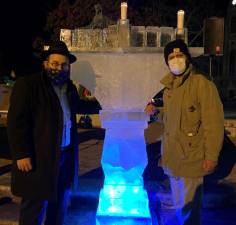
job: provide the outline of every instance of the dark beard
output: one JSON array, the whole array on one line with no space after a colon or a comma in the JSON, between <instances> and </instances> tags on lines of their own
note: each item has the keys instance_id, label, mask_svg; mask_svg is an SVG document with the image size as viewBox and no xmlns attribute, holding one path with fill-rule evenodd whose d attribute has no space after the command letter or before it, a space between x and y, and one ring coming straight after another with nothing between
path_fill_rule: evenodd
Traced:
<instances>
[{"instance_id":1,"label":"dark beard","mask_svg":"<svg viewBox=\"0 0 236 225\"><path fill-rule=\"evenodd\" d=\"M60 86L61 86L66 83L69 79L69 73L70 75L69 71L59 71L50 69L46 69L48 70L45 70L46 74L51 81L53 85Z\"/></svg>"}]
</instances>

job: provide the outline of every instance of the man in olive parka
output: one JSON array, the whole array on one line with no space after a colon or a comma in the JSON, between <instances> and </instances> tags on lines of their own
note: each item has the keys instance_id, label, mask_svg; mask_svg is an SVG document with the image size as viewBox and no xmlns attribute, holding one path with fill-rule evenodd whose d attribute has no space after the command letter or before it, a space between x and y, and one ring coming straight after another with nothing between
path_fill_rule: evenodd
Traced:
<instances>
[{"instance_id":1,"label":"man in olive parka","mask_svg":"<svg viewBox=\"0 0 236 225\"><path fill-rule=\"evenodd\" d=\"M163 118L164 129L161 154L161 165L168 176L169 174L173 199L176 209L177 216L180 225L201 225L200 216L202 193L203 176L213 172L217 164L219 153L222 147L224 130L224 119L223 108L216 86L202 74L196 72L191 63L191 56L187 46L180 38L167 44L164 50L165 61L170 71L160 82L164 85L163 104ZM145 111L151 114L155 111L154 105L148 105Z\"/></svg>"}]
</instances>

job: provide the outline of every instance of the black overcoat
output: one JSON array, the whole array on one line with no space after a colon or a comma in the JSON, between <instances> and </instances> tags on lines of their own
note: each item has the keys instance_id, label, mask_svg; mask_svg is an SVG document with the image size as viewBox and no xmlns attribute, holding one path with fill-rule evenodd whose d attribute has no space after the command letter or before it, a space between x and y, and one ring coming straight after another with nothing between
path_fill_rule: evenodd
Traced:
<instances>
[{"instance_id":1,"label":"black overcoat","mask_svg":"<svg viewBox=\"0 0 236 225\"><path fill-rule=\"evenodd\" d=\"M57 194L57 182L59 170L59 164L61 151L60 146L62 134L63 120L63 112L58 98L49 80L43 73L23 77L18 79L13 87L8 115L8 121L7 125L8 137L13 161L12 174L12 194L26 198L54 200ZM80 100L76 88L71 81L68 81L67 96L70 107L72 124L71 129L71 142L69 152L69 156L71 153L71 162L67 169L68 173L66 182L72 183L74 175L74 161L78 146L78 137L76 123L76 115L79 111L81 101ZM22 172L16 168L16 160L31 156L33 164L33 170L29 172Z\"/></svg>"}]
</instances>

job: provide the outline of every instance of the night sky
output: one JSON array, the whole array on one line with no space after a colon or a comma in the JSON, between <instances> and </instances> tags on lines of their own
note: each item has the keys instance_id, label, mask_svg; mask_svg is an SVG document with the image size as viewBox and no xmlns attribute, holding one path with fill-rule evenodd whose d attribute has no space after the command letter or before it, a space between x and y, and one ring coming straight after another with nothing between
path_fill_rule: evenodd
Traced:
<instances>
[{"instance_id":1,"label":"night sky","mask_svg":"<svg viewBox=\"0 0 236 225\"><path fill-rule=\"evenodd\" d=\"M37 60L34 56L32 50L32 43L35 37L43 32L43 26L45 25L46 19L47 14L54 5L54 8L58 0L28 0L30 1L22 0L6 0L0 7L0 25L1 29L0 42L0 52L2 52L2 64L6 65L7 68L12 67L19 74L27 72L31 72L37 64ZM50 4L47 2L51 2Z\"/></svg>"},{"instance_id":2,"label":"night sky","mask_svg":"<svg viewBox=\"0 0 236 225\"><path fill-rule=\"evenodd\" d=\"M60 0L8 0L6 1L1 1L0 10L0 28L1 26L0 42L1 64L8 68L12 68L20 74L31 72L34 66L32 65L37 65L38 61L34 56L32 52L32 43L35 37L42 34L44 26L46 22L47 13L51 10L56 7L56 6ZM228 1L215 1L216 6L226 12ZM130 3L139 5L144 0L130 0Z\"/></svg>"}]
</instances>

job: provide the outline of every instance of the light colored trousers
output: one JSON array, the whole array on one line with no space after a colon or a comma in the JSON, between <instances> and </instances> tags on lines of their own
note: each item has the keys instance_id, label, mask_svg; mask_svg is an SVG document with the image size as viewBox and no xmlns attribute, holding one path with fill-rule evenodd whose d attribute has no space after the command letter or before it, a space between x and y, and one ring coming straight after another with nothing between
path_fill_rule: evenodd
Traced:
<instances>
[{"instance_id":1,"label":"light colored trousers","mask_svg":"<svg viewBox=\"0 0 236 225\"><path fill-rule=\"evenodd\" d=\"M173 202L175 206L176 210L176 214L180 225L200 225L201 223L201 207L203 188L203 177L196 178L174 177L170 177L170 182L172 194Z\"/></svg>"}]
</instances>

